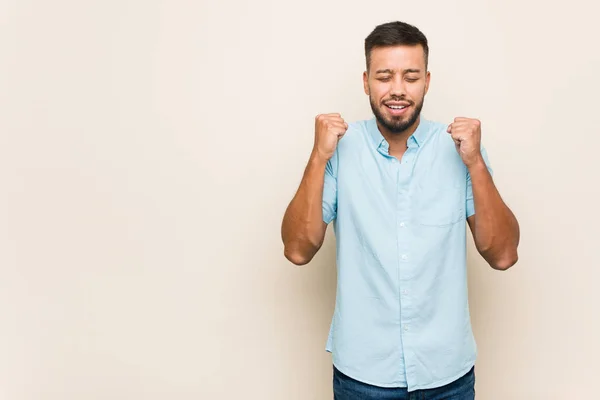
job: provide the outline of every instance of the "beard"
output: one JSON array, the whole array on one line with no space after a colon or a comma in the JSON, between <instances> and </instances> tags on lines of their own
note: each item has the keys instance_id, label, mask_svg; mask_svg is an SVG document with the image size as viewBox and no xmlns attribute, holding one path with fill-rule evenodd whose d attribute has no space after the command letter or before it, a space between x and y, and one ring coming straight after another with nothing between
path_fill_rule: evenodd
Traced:
<instances>
[{"instance_id":1,"label":"beard","mask_svg":"<svg viewBox=\"0 0 600 400\"><path fill-rule=\"evenodd\" d=\"M394 134L400 134L404 132L413 125L418 119L422 109L424 101L424 97L416 104L412 102L410 106L414 108L411 114L406 116L386 116L381 109L376 106L374 99L370 95L370 102L371 108L379 124L391 133ZM407 101L406 99L394 99L397 100L402 100ZM386 106L382 104L381 108L386 107Z\"/></svg>"}]
</instances>

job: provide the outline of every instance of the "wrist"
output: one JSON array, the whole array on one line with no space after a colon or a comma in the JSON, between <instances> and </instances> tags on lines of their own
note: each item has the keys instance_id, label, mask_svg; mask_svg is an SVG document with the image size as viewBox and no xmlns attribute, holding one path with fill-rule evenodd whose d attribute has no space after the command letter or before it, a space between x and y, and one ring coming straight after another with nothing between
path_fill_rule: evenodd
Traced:
<instances>
[{"instance_id":1,"label":"wrist","mask_svg":"<svg viewBox=\"0 0 600 400\"><path fill-rule=\"evenodd\" d=\"M316 148L314 148L312 152L310 157L310 161L313 163L320 164L326 164L329 160L332 157L329 157L321 152Z\"/></svg>"},{"instance_id":2,"label":"wrist","mask_svg":"<svg viewBox=\"0 0 600 400\"><path fill-rule=\"evenodd\" d=\"M474 172L478 172L483 170L487 170L487 167L483 158L481 154L479 154L472 162L467 165L467 167L469 171L469 173L473 174Z\"/></svg>"}]
</instances>

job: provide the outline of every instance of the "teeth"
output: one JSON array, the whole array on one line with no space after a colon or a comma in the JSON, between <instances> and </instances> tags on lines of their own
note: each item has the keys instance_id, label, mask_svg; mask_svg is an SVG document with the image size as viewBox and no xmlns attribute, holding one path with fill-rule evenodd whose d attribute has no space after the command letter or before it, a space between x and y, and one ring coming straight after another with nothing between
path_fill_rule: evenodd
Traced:
<instances>
[{"instance_id":1,"label":"teeth","mask_svg":"<svg viewBox=\"0 0 600 400\"><path fill-rule=\"evenodd\" d=\"M406 107L407 106L398 106L388 105L389 108L394 109L402 109Z\"/></svg>"}]
</instances>

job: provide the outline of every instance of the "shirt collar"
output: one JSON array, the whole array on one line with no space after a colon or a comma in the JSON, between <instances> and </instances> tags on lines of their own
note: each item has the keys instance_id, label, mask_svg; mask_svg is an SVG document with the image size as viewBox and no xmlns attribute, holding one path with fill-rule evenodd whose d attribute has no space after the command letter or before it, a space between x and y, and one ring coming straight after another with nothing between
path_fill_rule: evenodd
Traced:
<instances>
[{"instance_id":1,"label":"shirt collar","mask_svg":"<svg viewBox=\"0 0 600 400\"><path fill-rule=\"evenodd\" d=\"M428 121L421 115L419 125L415 131L408 139L408 147L412 147L411 144L415 143L418 148L425 142L430 132ZM368 129L373 144L377 149L381 149L387 153L389 152L389 144L378 129L376 117L374 117L369 120Z\"/></svg>"}]
</instances>

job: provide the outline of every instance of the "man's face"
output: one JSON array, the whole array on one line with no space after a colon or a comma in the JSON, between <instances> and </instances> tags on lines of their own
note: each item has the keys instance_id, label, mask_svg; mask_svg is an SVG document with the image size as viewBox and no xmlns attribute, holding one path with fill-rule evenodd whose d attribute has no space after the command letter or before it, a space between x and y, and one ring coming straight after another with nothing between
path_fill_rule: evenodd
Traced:
<instances>
[{"instance_id":1,"label":"man's face","mask_svg":"<svg viewBox=\"0 0 600 400\"><path fill-rule=\"evenodd\" d=\"M371 51L371 58L369 71L364 73L363 77L365 94L369 95L372 110L379 123L391 133L400 134L412 126L417 120L423 106L424 98L429 86L430 73L426 71L424 51L421 45L414 46L397 46L376 48Z\"/></svg>"}]
</instances>

